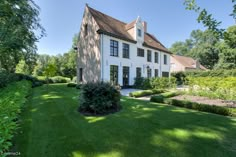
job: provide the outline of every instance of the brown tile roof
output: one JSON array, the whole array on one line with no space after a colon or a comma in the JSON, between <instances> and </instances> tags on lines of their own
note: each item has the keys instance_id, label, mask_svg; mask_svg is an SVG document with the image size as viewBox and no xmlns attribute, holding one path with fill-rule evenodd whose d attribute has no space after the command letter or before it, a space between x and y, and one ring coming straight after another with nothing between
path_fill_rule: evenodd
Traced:
<instances>
[{"instance_id":1,"label":"brown tile roof","mask_svg":"<svg viewBox=\"0 0 236 157\"><path fill-rule=\"evenodd\" d=\"M102 33L105 34L131 42L136 43L136 42L133 38L127 31L133 27L136 21L136 20L128 24L118 20L112 17L98 11L92 8L87 6L91 14L97 23L99 27L98 33ZM162 44L152 35L148 33L145 33L143 46L166 52L171 54L171 52L166 49L163 44Z\"/></svg>"},{"instance_id":2,"label":"brown tile roof","mask_svg":"<svg viewBox=\"0 0 236 157\"><path fill-rule=\"evenodd\" d=\"M181 64L187 68L192 69L196 69L196 65L197 61L190 57L176 55L172 55L172 57L173 57ZM207 68L206 68L202 65L199 63L200 65L200 69L205 70L207 70Z\"/></svg>"}]
</instances>

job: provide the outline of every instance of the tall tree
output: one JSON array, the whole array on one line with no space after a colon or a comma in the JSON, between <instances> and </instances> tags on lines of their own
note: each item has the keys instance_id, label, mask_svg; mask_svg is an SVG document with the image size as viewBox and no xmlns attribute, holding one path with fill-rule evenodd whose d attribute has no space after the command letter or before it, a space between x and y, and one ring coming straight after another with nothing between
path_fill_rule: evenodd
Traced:
<instances>
[{"instance_id":1,"label":"tall tree","mask_svg":"<svg viewBox=\"0 0 236 157\"><path fill-rule=\"evenodd\" d=\"M35 43L43 36L45 35L45 31L43 27L39 24L40 19L39 18L39 7L35 4L33 0L1 0L0 7L0 66L8 71L14 71L14 68L18 62L22 59L26 60L27 64L35 63L32 58L36 53L37 48ZM35 32L41 32L37 34ZM30 67L32 71L32 69L34 68Z\"/></svg>"},{"instance_id":2,"label":"tall tree","mask_svg":"<svg viewBox=\"0 0 236 157\"><path fill-rule=\"evenodd\" d=\"M18 73L20 73L28 75L30 74L29 66L26 64L24 60L22 60L17 64L15 72Z\"/></svg>"}]
</instances>

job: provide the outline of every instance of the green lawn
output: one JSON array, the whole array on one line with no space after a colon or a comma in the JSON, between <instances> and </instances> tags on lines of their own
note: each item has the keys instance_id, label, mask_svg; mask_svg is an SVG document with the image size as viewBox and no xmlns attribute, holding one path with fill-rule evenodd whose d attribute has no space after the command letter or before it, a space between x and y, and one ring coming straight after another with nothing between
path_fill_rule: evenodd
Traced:
<instances>
[{"instance_id":1,"label":"green lawn","mask_svg":"<svg viewBox=\"0 0 236 157\"><path fill-rule=\"evenodd\" d=\"M194 156L199 157L209 156L216 157L220 156L225 157L236 156L236 119L222 116L194 111L186 109L135 100L130 98L122 97L122 103L123 109L118 113L112 115L101 117L84 117L77 112L78 104L78 90L55 84L56 85L50 85L48 91L46 86L34 88L32 95L26 105L21 116L22 124L20 129L14 140L15 142L14 151L21 151L21 156L28 157L124 157L168 157L172 156L181 157L190 157Z\"/></svg>"}]
</instances>

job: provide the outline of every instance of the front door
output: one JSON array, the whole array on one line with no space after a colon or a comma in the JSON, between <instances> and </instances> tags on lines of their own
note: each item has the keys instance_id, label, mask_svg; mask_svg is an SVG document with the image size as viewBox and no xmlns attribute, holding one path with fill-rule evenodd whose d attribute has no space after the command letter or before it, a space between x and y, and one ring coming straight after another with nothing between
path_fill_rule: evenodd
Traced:
<instances>
[{"instance_id":1,"label":"front door","mask_svg":"<svg viewBox=\"0 0 236 157\"><path fill-rule=\"evenodd\" d=\"M129 67L125 66L123 66L123 87L128 87L129 85Z\"/></svg>"}]
</instances>

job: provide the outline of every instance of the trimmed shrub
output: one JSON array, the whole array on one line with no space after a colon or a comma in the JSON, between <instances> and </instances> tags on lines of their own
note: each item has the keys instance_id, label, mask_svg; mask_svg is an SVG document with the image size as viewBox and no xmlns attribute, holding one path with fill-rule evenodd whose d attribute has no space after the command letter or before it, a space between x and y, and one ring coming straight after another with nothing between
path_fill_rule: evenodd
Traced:
<instances>
[{"instance_id":1,"label":"trimmed shrub","mask_svg":"<svg viewBox=\"0 0 236 157\"><path fill-rule=\"evenodd\" d=\"M11 141L16 130L18 126L17 118L21 111L21 107L23 106L26 101L26 96L28 95L31 88L31 83L28 81L24 80L24 81L15 82L11 83L6 87L2 89L1 88L0 95L0 156L4 154L4 152L7 152L12 145Z\"/></svg>"},{"instance_id":2,"label":"trimmed shrub","mask_svg":"<svg viewBox=\"0 0 236 157\"><path fill-rule=\"evenodd\" d=\"M164 97L161 95L155 95L157 96L152 96L150 99L151 102L162 103L164 103Z\"/></svg>"},{"instance_id":3,"label":"trimmed shrub","mask_svg":"<svg viewBox=\"0 0 236 157\"><path fill-rule=\"evenodd\" d=\"M89 82L91 83L83 84L81 87L80 100L79 107L79 111L84 114L93 115L101 115L110 113L118 111L120 108L120 93L118 89L114 86L113 87L110 83L100 82Z\"/></svg>"},{"instance_id":4,"label":"trimmed shrub","mask_svg":"<svg viewBox=\"0 0 236 157\"><path fill-rule=\"evenodd\" d=\"M209 105L193 102L188 101L184 100L169 99L169 104L172 105L176 106L181 107L187 108L200 111L212 113L218 114L226 116L231 116L232 114L231 110L229 108L218 106L213 105Z\"/></svg>"},{"instance_id":5,"label":"trimmed shrub","mask_svg":"<svg viewBox=\"0 0 236 157\"><path fill-rule=\"evenodd\" d=\"M82 85L83 84L77 84L76 87L76 89L81 89Z\"/></svg>"},{"instance_id":6,"label":"trimmed shrub","mask_svg":"<svg viewBox=\"0 0 236 157\"><path fill-rule=\"evenodd\" d=\"M70 78L59 76L55 76L50 78L51 79L53 83L66 83L70 82Z\"/></svg>"},{"instance_id":7,"label":"trimmed shrub","mask_svg":"<svg viewBox=\"0 0 236 157\"><path fill-rule=\"evenodd\" d=\"M69 83L68 82L67 87L76 87L77 84L75 83Z\"/></svg>"},{"instance_id":8,"label":"trimmed shrub","mask_svg":"<svg viewBox=\"0 0 236 157\"><path fill-rule=\"evenodd\" d=\"M152 90L146 90L133 92L129 93L130 98L131 97L136 97L134 98L145 96L156 94L162 93L166 91L165 90L159 89L156 89Z\"/></svg>"},{"instance_id":9,"label":"trimmed shrub","mask_svg":"<svg viewBox=\"0 0 236 157\"><path fill-rule=\"evenodd\" d=\"M163 77L145 78L141 77L139 78L135 78L134 87L140 89L157 89L172 88L176 87L176 78L173 77L169 78Z\"/></svg>"},{"instance_id":10,"label":"trimmed shrub","mask_svg":"<svg viewBox=\"0 0 236 157\"><path fill-rule=\"evenodd\" d=\"M28 80L28 81L32 82L32 87L34 87L41 86L43 83L41 81L34 77L29 75L26 75L18 73L9 73L5 71L0 71L0 88L6 87L9 84L13 82L24 80Z\"/></svg>"},{"instance_id":11,"label":"trimmed shrub","mask_svg":"<svg viewBox=\"0 0 236 157\"><path fill-rule=\"evenodd\" d=\"M179 91L175 92L168 92L157 95L152 96L150 100L152 102L163 103L167 102L165 101L167 97L168 98L176 96L181 94L183 94Z\"/></svg>"}]
</instances>

